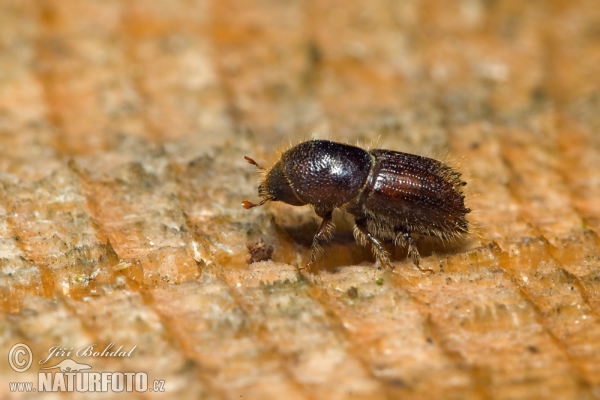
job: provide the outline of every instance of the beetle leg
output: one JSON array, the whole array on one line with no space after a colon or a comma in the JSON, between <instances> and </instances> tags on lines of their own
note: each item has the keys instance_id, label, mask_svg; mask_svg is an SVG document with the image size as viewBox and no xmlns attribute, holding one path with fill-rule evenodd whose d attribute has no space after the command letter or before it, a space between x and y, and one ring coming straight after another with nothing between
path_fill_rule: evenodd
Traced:
<instances>
[{"instance_id":1,"label":"beetle leg","mask_svg":"<svg viewBox=\"0 0 600 400\"><path fill-rule=\"evenodd\" d=\"M435 272L431 269L424 269L419 266L420 256L418 249L410 233L406 232L402 232L401 235L403 240L406 244L408 248L408 256L411 257L414 264L421 272Z\"/></svg>"},{"instance_id":2,"label":"beetle leg","mask_svg":"<svg viewBox=\"0 0 600 400\"><path fill-rule=\"evenodd\" d=\"M389 254L383 247L380 241L372 234L368 231L366 219L355 219L355 227L353 231L355 237L357 241L362 245L366 245L367 239L372 245L372 250L374 254L380 261L391 269L395 269L394 268L390 261Z\"/></svg>"},{"instance_id":3,"label":"beetle leg","mask_svg":"<svg viewBox=\"0 0 600 400\"><path fill-rule=\"evenodd\" d=\"M319 228L315 234L313 238L312 248L310 261L307 267L311 265L316 259L318 252L322 251L322 248L319 243L320 240L328 240L331 238L333 230L335 226L332 221L332 211L327 211L329 212L324 213L322 221Z\"/></svg>"}]
</instances>

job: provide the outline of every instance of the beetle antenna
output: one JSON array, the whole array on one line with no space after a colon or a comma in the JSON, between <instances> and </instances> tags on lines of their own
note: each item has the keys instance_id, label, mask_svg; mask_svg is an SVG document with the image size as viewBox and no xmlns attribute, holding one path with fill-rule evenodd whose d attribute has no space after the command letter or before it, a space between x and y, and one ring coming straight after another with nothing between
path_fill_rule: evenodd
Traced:
<instances>
[{"instance_id":1,"label":"beetle antenna","mask_svg":"<svg viewBox=\"0 0 600 400\"><path fill-rule=\"evenodd\" d=\"M256 207L262 206L263 205L268 201L272 200L271 196L266 198L262 199L262 201L257 204L251 202L247 200L242 201L241 205L246 209L250 209Z\"/></svg>"},{"instance_id":2,"label":"beetle antenna","mask_svg":"<svg viewBox=\"0 0 600 400\"><path fill-rule=\"evenodd\" d=\"M256 161L251 158L247 156L244 156L244 158L248 163L253 165L257 167L260 170L264 170L265 168L259 165Z\"/></svg>"}]
</instances>

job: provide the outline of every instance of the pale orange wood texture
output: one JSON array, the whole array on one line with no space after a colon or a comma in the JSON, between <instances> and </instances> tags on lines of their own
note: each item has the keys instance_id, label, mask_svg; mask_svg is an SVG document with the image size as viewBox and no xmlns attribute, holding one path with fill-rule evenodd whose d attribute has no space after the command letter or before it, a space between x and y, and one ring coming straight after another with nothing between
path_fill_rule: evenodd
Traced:
<instances>
[{"instance_id":1,"label":"pale orange wood texture","mask_svg":"<svg viewBox=\"0 0 600 400\"><path fill-rule=\"evenodd\" d=\"M0 398L11 397L7 381L37 381L39 367L57 364L64 356L39 365L53 345L77 349L91 344L136 347L131 358L70 357L99 371L145 371L151 379L164 379L169 398L201 399L475 399L600 398L600 8L596 0L306 1L154 0L0 0ZM435 272L422 274L406 257L406 249L389 247L395 269L380 268L369 251L356 244L343 213L335 214L336 234L316 263L299 275L297 269L307 264L313 235L320 222L311 208L272 204L246 211L240 201L257 201L258 172L242 158L247 155L268 167L283 148L313 137L419 154L440 159L463 172L473 233L462 243L443 243L417 238L422 267ZM22 341L35 353L33 367L19 375L6 362L10 347ZM266 251L249 255L250 249L274 247L271 260ZM139 397L166 397L148 391Z\"/></svg>"}]
</instances>

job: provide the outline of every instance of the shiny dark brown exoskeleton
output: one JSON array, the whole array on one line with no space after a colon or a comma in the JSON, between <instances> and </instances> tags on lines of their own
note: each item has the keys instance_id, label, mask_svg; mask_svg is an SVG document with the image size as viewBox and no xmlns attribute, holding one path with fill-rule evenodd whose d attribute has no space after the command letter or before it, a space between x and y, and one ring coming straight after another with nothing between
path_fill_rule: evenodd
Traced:
<instances>
[{"instance_id":1,"label":"shiny dark brown exoskeleton","mask_svg":"<svg viewBox=\"0 0 600 400\"><path fill-rule=\"evenodd\" d=\"M418 268L420 256L411 234L415 233L447 240L458 237L468 232L468 222L465 215L471 211L465 207L462 186L467 184L461 180L461 174L442 162L416 155L381 149L367 151L359 147L323 140L311 140L295 146L283 153L280 159L265 175L258 189L262 201L256 205L246 200L241 204L247 209L262 205L268 201L280 201L294 206L311 205L323 220L313 239L311 264L320 248L319 241L330 237L333 229L332 212L336 207L353 215L355 219L354 236L363 247L370 241L374 253L383 263L390 265L389 256L381 244L385 241L391 241L396 245L406 246L414 263ZM248 162L262 169L253 159L246 157Z\"/></svg>"}]
</instances>

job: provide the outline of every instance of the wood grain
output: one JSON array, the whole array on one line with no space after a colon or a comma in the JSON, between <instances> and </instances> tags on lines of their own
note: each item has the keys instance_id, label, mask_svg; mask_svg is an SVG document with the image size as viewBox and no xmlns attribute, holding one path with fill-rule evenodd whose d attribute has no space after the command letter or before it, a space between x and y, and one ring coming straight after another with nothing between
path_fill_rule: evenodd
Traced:
<instances>
[{"instance_id":1,"label":"wood grain","mask_svg":"<svg viewBox=\"0 0 600 400\"><path fill-rule=\"evenodd\" d=\"M6 381L37 381L38 363L53 345L77 349L86 345L137 347L132 358L73 358L100 371L146 371L152 379L165 379L167 394L182 398L322 399L447 398L600 398L600 69L600 9L594 0L493 2L473 0L433 1L227 1L1 0L0 11L0 350L4 355L20 341L32 347L35 364L23 375L12 371L5 356L0 364L0 398L11 397ZM395 270L380 269L368 250L355 244L344 215L336 215L337 233L318 262L302 275L296 270L307 263L318 222L311 209L272 204L249 211L239 206L243 199L255 200L259 177L242 157L247 154L263 164L275 161L278 149L313 136L431 156L449 162L465 174L473 233L465 242L447 245L419 239L423 267L436 271L425 275L414 268L403 249L392 249ZM262 240L274 249L272 259L247 265L248 245ZM148 391L140 397L161 397Z\"/></svg>"}]
</instances>

